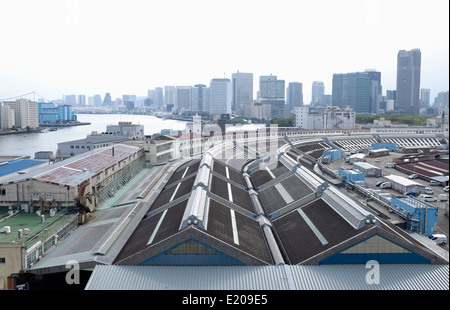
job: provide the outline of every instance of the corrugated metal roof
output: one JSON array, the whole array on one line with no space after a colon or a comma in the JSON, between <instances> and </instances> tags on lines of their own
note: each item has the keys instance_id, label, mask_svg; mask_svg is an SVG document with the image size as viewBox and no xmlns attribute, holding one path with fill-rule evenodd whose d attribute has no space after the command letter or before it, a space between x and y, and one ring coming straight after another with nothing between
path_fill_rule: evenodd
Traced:
<instances>
[{"instance_id":1,"label":"corrugated metal roof","mask_svg":"<svg viewBox=\"0 0 450 310\"><path fill-rule=\"evenodd\" d=\"M379 265L379 284L366 284L366 276L372 269L362 265L329 265L315 266L293 265L259 266L136 266L115 266L97 265L94 270L85 289L90 290L449 290L449 265L416 265L411 264L407 265Z\"/></svg>"},{"instance_id":2,"label":"corrugated metal roof","mask_svg":"<svg viewBox=\"0 0 450 310\"><path fill-rule=\"evenodd\" d=\"M95 175L121 161L138 152L140 148L123 144L118 144L112 146L101 148L80 154L71 158L58 162L54 164L41 167L24 174L5 179L0 184L5 184L23 181L29 179L33 179L38 181L70 186L76 186Z\"/></svg>"}]
</instances>

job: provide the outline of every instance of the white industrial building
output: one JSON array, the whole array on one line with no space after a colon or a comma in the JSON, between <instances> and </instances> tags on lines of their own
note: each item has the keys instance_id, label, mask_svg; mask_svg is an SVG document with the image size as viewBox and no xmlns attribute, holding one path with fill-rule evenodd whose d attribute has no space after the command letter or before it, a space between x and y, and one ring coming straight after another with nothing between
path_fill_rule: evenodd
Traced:
<instances>
[{"instance_id":1,"label":"white industrial building","mask_svg":"<svg viewBox=\"0 0 450 310\"><path fill-rule=\"evenodd\" d=\"M378 177L382 176L382 169L378 167L372 165L365 162L355 162L353 168L354 169L359 171L365 175L363 176L367 176Z\"/></svg>"},{"instance_id":2,"label":"white industrial building","mask_svg":"<svg viewBox=\"0 0 450 310\"><path fill-rule=\"evenodd\" d=\"M296 122L296 127L307 129L355 129L355 113L353 109L349 108L341 109L337 107L333 106L327 107L324 109L310 109L308 106L296 107L294 110Z\"/></svg>"},{"instance_id":3,"label":"white industrial building","mask_svg":"<svg viewBox=\"0 0 450 310\"><path fill-rule=\"evenodd\" d=\"M85 138L81 139L58 143L57 157L68 158L66 157L71 157L99 148L104 147L129 140L141 140L145 139L144 130L144 126L133 124L130 122L119 122L118 125L108 125L105 132L100 133L93 132Z\"/></svg>"},{"instance_id":4,"label":"white industrial building","mask_svg":"<svg viewBox=\"0 0 450 310\"><path fill-rule=\"evenodd\" d=\"M395 175L389 175L384 177L386 181L387 181L391 182L392 188L392 189L396 190L402 194L407 193L405 192L423 193L424 191L424 186L410 179L401 176Z\"/></svg>"}]
</instances>

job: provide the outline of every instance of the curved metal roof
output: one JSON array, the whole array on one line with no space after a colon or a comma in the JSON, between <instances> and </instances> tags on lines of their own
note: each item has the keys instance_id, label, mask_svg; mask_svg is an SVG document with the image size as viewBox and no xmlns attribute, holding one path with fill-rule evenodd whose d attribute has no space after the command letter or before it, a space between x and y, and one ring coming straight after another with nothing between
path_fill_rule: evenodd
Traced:
<instances>
[{"instance_id":1,"label":"curved metal roof","mask_svg":"<svg viewBox=\"0 0 450 310\"><path fill-rule=\"evenodd\" d=\"M84 290L449 290L449 265L419 265L411 264L409 265L379 265L379 281L366 281L366 276L372 272L372 266L358 265L339 265L307 266L295 265L255 266L144 266L113 266L97 265L94 270Z\"/></svg>"}]
</instances>

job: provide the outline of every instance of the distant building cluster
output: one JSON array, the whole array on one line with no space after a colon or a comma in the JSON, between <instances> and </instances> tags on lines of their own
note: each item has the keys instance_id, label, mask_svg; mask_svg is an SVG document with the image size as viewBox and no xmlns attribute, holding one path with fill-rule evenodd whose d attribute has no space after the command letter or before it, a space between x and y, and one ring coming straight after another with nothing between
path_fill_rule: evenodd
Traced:
<instances>
[{"instance_id":1,"label":"distant building cluster","mask_svg":"<svg viewBox=\"0 0 450 310\"><path fill-rule=\"evenodd\" d=\"M106 93L103 99L101 95L88 96L87 105L84 95L78 96L78 106L95 107L105 107L109 106L122 109L127 112L133 111L138 112L148 111L165 113L184 114L200 113L211 116L226 114L247 119L264 120L270 120L276 118L287 118L298 115L296 108L307 107L314 110L309 114L314 115L318 110L333 106L343 110L351 109L357 114L382 114L388 112L394 112L406 114L424 114L433 115L440 114L448 105L448 91L439 93L435 100L431 102L430 88L420 88L421 52L418 48L409 51L399 50L397 57L397 84L395 90L382 90L381 73L372 68L361 72L337 73L333 74L331 89L331 94L326 94L324 81L313 81L312 86L310 103L305 103L303 99L304 86L301 82L287 82L272 74L259 76L259 87L254 96L254 78L253 73L233 72L230 78L211 78L209 85L204 84L157 87L148 91L148 97L140 97L133 95L123 95L122 98L111 99L110 93ZM72 102L76 101L76 95L66 96ZM66 100L65 104L72 104ZM296 123L302 123L299 119Z\"/></svg>"},{"instance_id":2,"label":"distant building cluster","mask_svg":"<svg viewBox=\"0 0 450 310\"><path fill-rule=\"evenodd\" d=\"M254 73L234 72L231 77L213 78L209 81L209 85L203 84L158 87L148 90L147 96L138 96L131 94L125 94L120 98L113 98L108 91L103 97L99 94L91 96L70 94L50 103L40 99L37 104L31 102L27 103L21 99L14 102L4 102L0 111L1 129L15 127L23 128L36 126L36 113L39 123L56 123L77 120L72 110L80 111L94 109L105 109L109 112L128 113L168 113L178 115L190 115L199 114L206 118L213 119L236 117L258 121L268 121L273 119L295 117L296 126L307 129L328 128L346 128L354 123L354 114L383 114L389 112L412 114L438 115L438 119L448 117L449 91L440 92L431 103L430 88L420 88L421 64L421 51L417 49L407 50L400 50L397 55L397 81L395 90L386 90L383 95L381 73L372 68L361 72L337 73L333 74L331 89L331 94L326 94L324 81L313 81L310 102L305 104L303 97L304 88L301 82L287 82L272 74L259 76L259 88L254 92ZM351 117L338 119L337 110ZM324 114L327 110L334 120L326 119Z\"/></svg>"},{"instance_id":3,"label":"distant building cluster","mask_svg":"<svg viewBox=\"0 0 450 310\"><path fill-rule=\"evenodd\" d=\"M33 129L37 128L42 124L51 124L62 123L70 121L76 121L76 116L73 111L72 106L68 104L57 105L53 103L41 102L34 102L24 98L21 98L14 101L8 101L0 102L0 130L19 129Z\"/></svg>"}]
</instances>

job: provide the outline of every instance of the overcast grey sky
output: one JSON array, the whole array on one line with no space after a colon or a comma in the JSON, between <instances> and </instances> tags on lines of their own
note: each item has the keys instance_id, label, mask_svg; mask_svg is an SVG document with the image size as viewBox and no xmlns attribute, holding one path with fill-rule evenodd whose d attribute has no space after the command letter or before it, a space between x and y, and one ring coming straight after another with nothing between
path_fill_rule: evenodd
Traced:
<instances>
[{"instance_id":1,"label":"overcast grey sky","mask_svg":"<svg viewBox=\"0 0 450 310\"><path fill-rule=\"evenodd\" d=\"M254 73L256 94L259 75L274 74L288 83L294 81L303 82L304 102L310 103L312 81L324 80L326 93L331 95L332 73L345 73L375 69L381 72L383 91L396 88L396 66L398 50L418 48L422 51L421 88L430 88L432 101L438 92L449 90L449 0L443 0L279 0L275 1L261 0L167 0L161 1L127 0L22 0L6 1L0 0L0 99L35 91L49 99L61 98L65 94L84 94L88 96L110 92L114 99L124 94L147 95L147 90L166 85L182 86L201 83L209 85L210 78L229 76L236 71Z\"/></svg>"}]
</instances>

